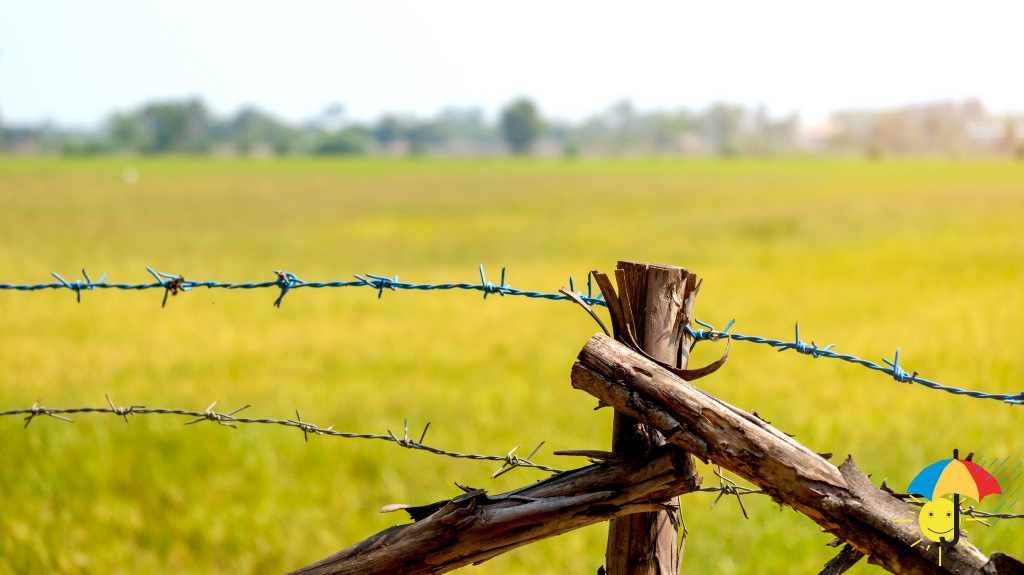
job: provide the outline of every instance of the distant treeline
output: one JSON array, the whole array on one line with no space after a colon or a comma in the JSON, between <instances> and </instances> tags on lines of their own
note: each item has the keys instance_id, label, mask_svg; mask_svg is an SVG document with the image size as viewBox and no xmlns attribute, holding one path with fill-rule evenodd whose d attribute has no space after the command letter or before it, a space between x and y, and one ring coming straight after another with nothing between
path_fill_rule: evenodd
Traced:
<instances>
[{"instance_id":1,"label":"distant treeline","mask_svg":"<svg viewBox=\"0 0 1024 575\"><path fill-rule=\"evenodd\" d=\"M882 156L893 155L1014 155L1024 159L1024 115L993 115L977 100L932 103L879 110L843 110L820 125L802 125L797 113L774 117L763 107L752 108L719 102L700 110L640 111L626 99L577 123L544 117L536 103L524 97L510 102L491 120L479 107L447 108L431 117L386 114L371 123L348 120L343 104L330 105L314 118L302 124L288 123L257 107L244 107L228 118L217 117L200 98L148 102L132 110L115 112L96 130L70 130L51 125L19 126L0 124L0 150L15 154L83 155L104 154L176 154L272 156L285 155L419 155L478 156L513 154L565 155L692 155L755 156L806 153Z\"/></svg>"}]
</instances>

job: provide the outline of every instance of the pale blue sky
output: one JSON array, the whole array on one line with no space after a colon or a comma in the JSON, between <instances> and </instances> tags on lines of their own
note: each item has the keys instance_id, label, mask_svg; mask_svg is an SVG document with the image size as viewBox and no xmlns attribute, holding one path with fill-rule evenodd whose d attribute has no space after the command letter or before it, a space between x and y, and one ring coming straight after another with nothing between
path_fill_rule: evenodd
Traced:
<instances>
[{"instance_id":1,"label":"pale blue sky","mask_svg":"<svg viewBox=\"0 0 1024 575\"><path fill-rule=\"evenodd\" d=\"M546 115L574 121L627 96L640 108L701 107L715 100L767 105L776 114L796 110L813 120L841 107L870 107L975 96L997 111L1024 111L1024 3L1019 0L956 2L882 1L834 2L805 0L669 2L532 1L493 3L466 0L331 2L319 0L271 1L5 0L0 5L0 115L6 123L51 120L61 124L92 125L116 108L127 109L149 99L201 95L219 115L234 112L241 104L254 103L292 121L310 118L332 102L345 102L350 118L369 121L385 111L429 115L446 105L480 105L491 114L510 98L522 94L535 98Z\"/></svg>"}]
</instances>

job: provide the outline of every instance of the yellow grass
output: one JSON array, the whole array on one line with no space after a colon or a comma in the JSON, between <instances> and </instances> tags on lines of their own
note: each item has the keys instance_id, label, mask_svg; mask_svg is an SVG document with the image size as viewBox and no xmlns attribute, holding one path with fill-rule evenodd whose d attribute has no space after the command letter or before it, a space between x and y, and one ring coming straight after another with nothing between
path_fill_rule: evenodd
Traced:
<instances>
[{"instance_id":1,"label":"yellow grass","mask_svg":"<svg viewBox=\"0 0 1024 575\"><path fill-rule=\"evenodd\" d=\"M197 280L268 281L282 268L310 281L342 280L367 271L420 283L476 280L480 262L495 283L505 265L511 286L550 292L593 269L609 271L620 258L686 266L705 278L696 315L720 327L735 317L734 332L788 339L797 320L804 339L877 361L902 347L902 367L949 385L1002 394L1024 390L1024 364L1016 344L1024 316L1024 166L1011 164L883 163L790 161L410 161L4 160L0 169L0 283L49 283L51 270L76 280L82 267L113 282L149 282L145 266ZM571 304L461 292L389 292L347 288L294 290L275 310L276 290L196 290L177 295L161 310L162 291L90 291L76 305L74 292L0 292L0 410L28 407L39 397L47 407L103 406L105 392L119 404L201 410L217 399L226 411L250 403L249 417L294 417L352 432L399 432L405 417L416 434L431 420L427 443L456 451L498 454L548 441L535 460L561 468L583 463L550 455L554 449L607 449L611 414L568 383L573 358L597 326ZM442 458L375 441L312 437L306 444L297 430L251 425L234 429L167 416L115 417L81 414L73 425L42 417L23 430L21 418L0 418L0 573L273 573L299 567L405 519L376 513L386 503L422 504L456 495L455 481L499 493L544 476L522 469L490 481L497 464ZM863 470L901 490L921 468L953 450L1024 460L1020 431L1024 408L926 390L853 365L736 342L728 366L699 385L735 405L756 411L816 451L852 454ZM812 522L763 498L747 497L748 521L729 499L710 512L713 494L684 497L689 573L814 572L835 552ZM468 573L593 573L603 561L603 525L506 554ZM1023 520L1006 520L991 528L971 527L970 538L986 550L1019 554ZM139 166L140 182L127 186L120 175L128 162ZM698 345L696 363L717 356L720 343Z\"/></svg>"}]
</instances>

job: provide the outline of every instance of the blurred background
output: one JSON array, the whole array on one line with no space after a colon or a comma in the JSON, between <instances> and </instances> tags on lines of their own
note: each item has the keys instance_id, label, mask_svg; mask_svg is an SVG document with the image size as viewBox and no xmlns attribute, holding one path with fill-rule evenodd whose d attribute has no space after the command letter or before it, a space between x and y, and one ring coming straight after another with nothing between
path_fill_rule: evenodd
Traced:
<instances>
[{"instance_id":1,"label":"blurred background","mask_svg":"<svg viewBox=\"0 0 1024 575\"><path fill-rule=\"evenodd\" d=\"M314 1L286 10L271 2L157 3L141 9L133 3L105 0L86 4L50 1L5 6L0 23L0 114L4 149L11 154L189 153L222 156L272 156L305 154L489 156L530 152L542 155L768 156L782 154L846 155L1017 156L1024 154L1024 90L1016 79L1015 25L1022 9L1011 2L979 2L966 11L954 4L868 2L848 11L809 1L695 3L650 2L627 8L608 3L564 2L554 6L532 1L506 8L483 8L471 2L412 3L391 0L360 6Z\"/></svg>"},{"instance_id":2,"label":"blurred background","mask_svg":"<svg viewBox=\"0 0 1024 575\"><path fill-rule=\"evenodd\" d=\"M1007 394L1024 390L1018 327L1024 320L1024 85L1017 79L1020 8L1015 2L827 4L807 1L687 3L522 2L501 7L454 1L349 3L43 2L0 4L0 283L23 285L101 277L116 283L152 283L145 267L199 281L268 282L282 269L308 281L342 281L367 272L417 283L479 282L482 263L488 280L548 293L626 259L687 267L704 279L695 315L719 328L736 319L732 332L791 341L798 320L802 338L880 363L900 349L900 367L952 387ZM202 411L216 399L224 412L252 403L242 415L307 421L355 433L419 432L432 421L426 444L457 452L523 455L545 440L533 461L564 469L584 463L551 451L609 448L612 413L570 386L568 370L597 325L573 304L458 291L385 292L365 288L293 289L276 309L277 290L193 290L163 299L163 290L70 290L0 291L0 411L31 407L107 407L105 393L117 404ZM546 476L525 468L490 479L498 464L443 458L384 442L312 436L273 426L182 425L187 418L76 414L73 422L0 416L0 573L278 573L306 565L405 519L377 511L388 503L425 504L458 495L454 481L500 494ZM861 470L901 492L920 469L958 450L1006 465L1008 486L1019 486L1021 406L930 390L849 364L737 342L724 369L697 383L708 392L765 418L815 451L854 457ZM688 537L684 573L817 572L836 552L814 522L761 496L745 497L746 520L734 501L705 493L683 497ZM466 573L594 573L604 561L605 524L509 552ZM1022 519L968 525L969 540L983 549L1021 555ZM985 511L1021 513L1020 491L976 504ZM717 359L721 343L696 347L694 364ZM717 485L713 467L701 466L706 486ZM850 573L879 572L863 560Z\"/></svg>"}]
</instances>

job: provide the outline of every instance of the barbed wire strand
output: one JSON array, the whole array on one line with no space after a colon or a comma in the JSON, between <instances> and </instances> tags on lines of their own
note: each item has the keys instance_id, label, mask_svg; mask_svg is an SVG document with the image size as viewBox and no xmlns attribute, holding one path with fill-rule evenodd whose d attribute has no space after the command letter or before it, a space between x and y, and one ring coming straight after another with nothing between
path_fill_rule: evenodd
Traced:
<instances>
[{"instance_id":1,"label":"barbed wire strand","mask_svg":"<svg viewBox=\"0 0 1024 575\"><path fill-rule=\"evenodd\" d=\"M103 413L122 417L127 421L129 416L154 414L186 416L196 418L184 423L189 425L205 421L211 421L224 426L236 428L236 424L269 424L301 429L307 442L309 434L355 439L373 439L393 442L402 447L454 458L502 462L502 473L518 467L532 468L552 473L559 473L563 470L535 463L529 460L539 449L543 442L526 458L515 456L516 448L504 456L492 455L468 454L440 449L423 443L430 423L426 425L418 441L411 439L408 433L408 419L404 423L404 431L401 439L387 429L387 435L353 433L337 431L331 426L324 428L303 420L296 409L296 420L287 419L255 418L236 417L236 414L250 407L246 405L226 413L214 411L219 401L212 402L204 411L197 411L181 409L149 408L142 405L132 405L128 407L117 407L107 395L108 407L46 408L37 400L31 407L0 412L0 417L7 416L25 415L25 429L35 417L47 416L73 423L65 414L89 413Z\"/></svg>"},{"instance_id":2,"label":"barbed wire strand","mask_svg":"<svg viewBox=\"0 0 1024 575\"><path fill-rule=\"evenodd\" d=\"M715 341L727 337L737 341L743 341L767 345L777 348L780 352L792 349L798 353L817 358L822 357L841 360L852 363L887 374L899 382L920 384L928 388L980 399L992 399L1012 404L1024 404L1024 391L1017 394L992 394L944 385L918 376L918 372L908 373L899 365L901 351L897 348L893 361L886 358L882 360L888 367L848 354L841 354L832 350L834 343L821 348L813 341L809 344L800 339L800 323L796 324L794 341L790 342L779 340L733 333L728 333L735 320L731 321L722 331L716 331L711 325L696 319L696 323L708 329L693 330L687 326L687 330L696 341Z\"/></svg>"},{"instance_id":3,"label":"barbed wire strand","mask_svg":"<svg viewBox=\"0 0 1024 575\"><path fill-rule=\"evenodd\" d=\"M248 404L227 413L218 412L213 409L220 401L214 401L202 412L182 409L148 408L142 405L116 406L109 395L105 395L109 407L48 408L39 404L42 400L37 400L30 408L11 410L0 412L0 417L25 415L25 429L35 417L46 416L73 423L72 419L63 414L94 413L109 414L123 417L127 423L129 415L178 415L196 418L184 423L186 426L208 420L227 427L237 428L236 424L266 424L297 428L303 432L304 440L308 442L308 434L355 439L372 439L390 441L401 447L454 458L501 462L501 467L491 475L492 479L519 467L532 468L555 474L565 471L530 461L545 442L540 442L525 459L514 454L521 446L516 446L504 456L494 455L468 454L440 449L423 443L431 422L425 425L418 441L411 439L409 433L408 419L403 420L403 438L397 437L391 430L387 430L387 435L354 433L336 431L333 426L322 428L312 423L303 421L297 409L295 419L248 418L236 417L236 414L252 406ZM710 509L715 508L723 496L735 495L744 517L750 519L740 497L746 495L767 495L766 491L740 486L734 481L724 476L719 469L714 472L719 479L719 486L700 488L694 492L719 492ZM975 510L973 506L968 509L960 508L963 514L980 520L988 518L1005 519L1024 518L1024 514L999 514ZM908 501L912 505L923 505L918 502Z\"/></svg>"},{"instance_id":4,"label":"barbed wire strand","mask_svg":"<svg viewBox=\"0 0 1024 575\"><path fill-rule=\"evenodd\" d=\"M749 519L742 500L743 495L768 495L768 493L762 490L741 486L734 481L723 475L720 466L713 472L719 478L719 485L715 487L700 488L694 491L701 492L719 492L710 508L712 511L724 495L735 495L745 519ZM1024 518L1024 514L996 513L981 511L969 505L969 508L959 507L960 514L976 519L982 525L991 526L982 519L1019 519ZM923 507L924 503L913 498L908 494L893 494L908 504L914 506ZM882 490L887 489L883 482Z\"/></svg>"},{"instance_id":5,"label":"barbed wire strand","mask_svg":"<svg viewBox=\"0 0 1024 575\"><path fill-rule=\"evenodd\" d=\"M377 291L378 298L382 298L384 290L467 290L483 292L484 299L491 294L527 297L537 299L576 301L574 297L561 293L549 293L516 289L506 283L506 269L502 268L500 283L496 285L487 279L483 265L479 265L480 283L458 283L420 284L400 281L397 275L392 278L374 274L354 274L355 280L319 282L310 282L302 280L290 272L275 270L276 279L271 281L235 283L187 280L181 275L169 274L146 268L156 282L136 284L108 283L106 273L95 282L82 270L85 280L68 281L55 272L51 273L59 282L23 285L0 283L0 290L35 291L51 289L68 289L75 292L77 301L81 302L82 292L98 289L134 290L163 289L162 307L166 305L168 296L202 287L210 289L245 289L278 288L280 292L274 303L274 307L280 307L284 297L290 291L301 288L369 287ZM883 365L848 354L842 354L833 350L834 343L821 348L813 341L809 344L801 340L799 322L793 342L728 332L736 320L730 321L723 330L717 330L707 323L695 320L703 329L686 328L695 343L702 341L716 341L724 338L770 346L782 351L790 350L816 358L838 359L884 373L899 382L919 384L931 389L979 399L990 399L1018 405L1024 404L1024 391L1014 394L993 394L945 385L920 377L917 372L908 373L900 364L900 349L896 350L894 359L882 358ZM603 294L594 295L592 274L587 275L587 293L577 292L573 278L569 277L570 291L586 304L607 307Z\"/></svg>"}]
</instances>

